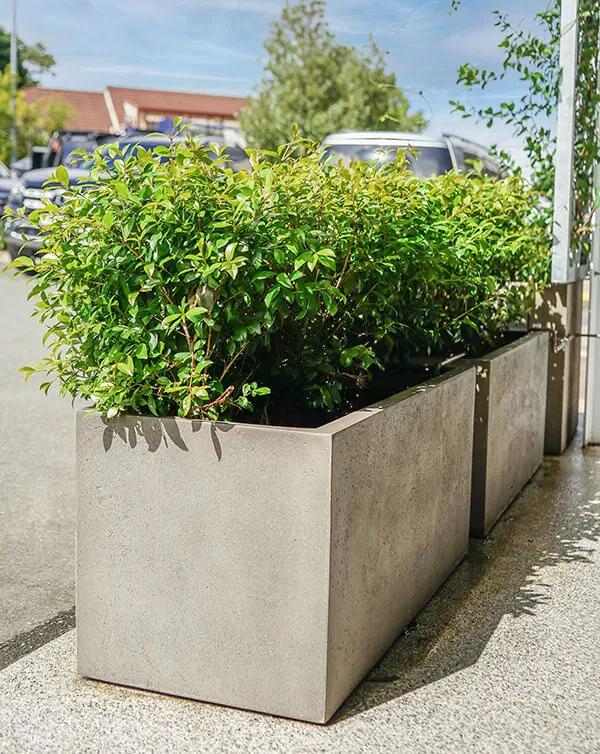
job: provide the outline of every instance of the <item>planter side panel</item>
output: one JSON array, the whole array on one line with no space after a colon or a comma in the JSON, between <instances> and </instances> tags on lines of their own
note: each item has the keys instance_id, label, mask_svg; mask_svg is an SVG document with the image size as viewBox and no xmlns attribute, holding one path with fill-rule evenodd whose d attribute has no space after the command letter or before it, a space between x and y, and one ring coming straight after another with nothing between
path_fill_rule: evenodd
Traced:
<instances>
[{"instance_id":1,"label":"planter side panel","mask_svg":"<svg viewBox=\"0 0 600 754\"><path fill-rule=\"evenodd\" d=\"M77 628L79 673L88 677L202 700L320 722L324 720L329 557L330 437L290 430L186 421L125 418L106 426L97 415L78 422L78 484L79 488Z\"/></svg>"},{"instance_id":2,"label":"planter side panel","mask_svg":"<svg viewBox=\"0 0 600 754\"><path fill-rule=\"evenodd\" d=\"M384 402L386 407L360 422L333 435L332 533L327 711L329 716L384 653L407 624L427 602L467 552L468 543L475 369L471 368L437 380L421 392Z\"/></svg>"},{"instance_id":3,"label":"planter side panel","mask_svg":"<svg viewBox=\"0 0 600 754\"><path fill-rule=\"evenodd\" d=\"M556 354L550 349L548 364L546 424L545 433L545 452L549 454L561 454L576 432L579 410L579 391L581 339L572 336L581 331L583 281L567 284L554 284L547 287L544 292L537 297L534 321L543 327L554 331L558 343L563 346ZM565 338L569 339L566 345L560 342Z\"/></svg>"},{"instance_id":4,"label":"planter side panel","mask_svg":"<svg viewBox=\"0 0 600 754\"><path fill-rule=\"evenodd\" d=\"M548 369L548 332L529 335L517 342L511 347L500 351L498 356L482 361L478 367L478 387L475 422L483 422L487 414L486 453L480 446L474 449L472 517L471 535L484 537L543 461L546 407L546 385ZM480 449L482 457L478 459Z\"/></svg>"}]
</instances>

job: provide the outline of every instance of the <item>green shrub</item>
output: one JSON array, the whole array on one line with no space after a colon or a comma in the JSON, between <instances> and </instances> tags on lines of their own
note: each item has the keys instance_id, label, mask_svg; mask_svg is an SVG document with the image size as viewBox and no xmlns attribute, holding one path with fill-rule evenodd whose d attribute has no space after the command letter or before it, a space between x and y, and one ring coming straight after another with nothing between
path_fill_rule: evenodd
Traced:
<instances>
[{"instance_id":1,"label":"green shrub","mask_svg":"<svg viewBox=\"0 0 600 754\"><path fill-rule=\"evenodd\" d=\"M547 267L543 232L536 222L534 197L517 178L496 182L482 176L449 175L424 181L412 177L401 157L384 171L367 164L324 165L318 152L297 140L275 152L252 153L253 172L234 173L190 139L150 152L140 149L125 160L115 147L95 154L91 188L66 190L67 201L60 207L51 204L31 217L46 228L45 250L32 291L38 317L46 323L50 356L26 372L45 371L63 392L88 400L109 417L121 412L226 419L254 410L258 421L305 413L310 407L341 411L368 383L370 371L404 359L408 354L478 347L490 341L521 312ZM66 175L59 169L55 179L66 184Z\"/></svg>"}]
</instances>

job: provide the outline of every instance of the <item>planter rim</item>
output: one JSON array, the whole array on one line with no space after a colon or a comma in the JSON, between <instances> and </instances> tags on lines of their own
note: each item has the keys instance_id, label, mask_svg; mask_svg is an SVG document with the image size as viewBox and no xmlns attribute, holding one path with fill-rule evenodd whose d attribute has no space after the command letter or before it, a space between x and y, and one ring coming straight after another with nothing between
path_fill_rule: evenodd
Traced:
<instances>
[{"instance_id":1,"label":"planter rim","mask_svg":"<svg viewBox=\"0 0 600 754\"><path fill-rule=\"evenodd\" d=\"M265 425L242 422L231 422L197 419L191 419L174 416L163 416L159 417L143 415L123 414L111 419L102 419L108 427L124 420L132 421L141 420L164 422L195 422L198 426L204 424L220 427L243 429L255 431L269 432L282 431L323 436L332 436L340 431L355 425L375 415L389 407L427 392L469 370L474 368L475 359L467 363L461 364L437 376L394 394L383 400L374 403L314 428L309 428L281 425ZM90 406L77 411L77 417L80 421L93 410Z\"/></svg>"},{"instance_id":2,"label":"planter rim","mask_svg":"<svg viewBox=\"0 0 600 754\"><path fill-rule=\"evenodd\" d=\"M526 342L541 336L549 337L548 330L509 330L508 333L522 333L522 336L509 343L482 356L478 357L465 357L455 362L461 365L477 365L497 359L514 350Z\"/></svg>"}]
</instances>

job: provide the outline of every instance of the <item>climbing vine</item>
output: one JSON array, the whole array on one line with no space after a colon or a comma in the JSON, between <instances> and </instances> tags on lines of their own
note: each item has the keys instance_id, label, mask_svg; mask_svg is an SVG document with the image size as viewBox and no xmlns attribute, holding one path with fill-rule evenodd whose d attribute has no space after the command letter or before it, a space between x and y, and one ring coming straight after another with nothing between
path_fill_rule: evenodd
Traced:
<instances>
[{"instance_id":1,"label":"climbing vine","mask_svg":"<svg viewBox=\"0 0 600 754\"><path fill-rule=\"evenodd\" d=\"M521 137L530 166L532 187L543 197L543 216L550 245L552 238L552 208L555 174L556 136L554 127L558 104L560 73L559 59L561 0L550 0L547 9L535 15L529 29L518 27L507 14L494 10L494 24L502 33L503 62L499 71L481 69L468 62L459 68L457 83L462 83L468 89L486 89L511 76L526 83L527 89L520 99L501 101L498 106L472 107L456 101L450 102L465 118L474 117L491 128L499 120L511 125L516 136ZM600 105L598 90L598 53L600 18L600 4L595 0L579 0L578 19L578 36L579 40L575 132L574 175L574 205L572 231L573 250L583 264L589 259L592 216L597 203L593 178L594 164L600 157L600 146L596 130L597 109ZM505 162L518 171L508 154L500 153ZM452 0L451 12L459 8L460 0Z\"/></svg>"}]
</instances>

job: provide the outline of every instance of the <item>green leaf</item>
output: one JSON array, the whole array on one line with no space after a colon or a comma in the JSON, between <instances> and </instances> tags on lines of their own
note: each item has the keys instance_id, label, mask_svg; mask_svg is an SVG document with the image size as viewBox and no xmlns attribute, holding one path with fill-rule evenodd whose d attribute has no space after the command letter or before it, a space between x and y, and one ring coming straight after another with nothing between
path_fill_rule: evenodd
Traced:
<instances>
[{"instance_id":1,"label":"green leaf","mask_svg":"<svg viewBox=\"0 0 600 754\"><path fill-rule=\"evenodd\" d=\"M133 376L134 363L132 357L128 355L124 361L117 363L117 367L120 371L129 376Z\"/></svg>"},{"instance_id":2,"label":"green leaf","mask_svg":"<svg viewBox=\"0 0 600 754\"><path fill-rule=\"evenodd\" d=\"M129 198L130 194L129 189L125 183L121 181L115 181L115 188L117 192L121 197L125 198Z\"/></svg>"},{"instance_id":3,"label":"green leaf","mask_svg":"<svg viewBox=\"0 0 600 754\"><path fill-rule=\"evenodd\" d=\"M267 294L265 298L265 304L269 309L274 300L280 292L279 286L274 286Z\"/></svg>"},{"instance_id":4,"label":"green leaf","mask_svg":"<svg viewBox=\"0 0 600 754\"><path fill-rule=\"evenodd\" d=\"M186 313L186 318L194 322L201 321L208 312L208 310L204 307L196 307L189 309Z\"/></svg>"},{"instance_id":5,"label":"green leaf","mask_svg":"<svg viewBox=\"0 0 600 754\"><path fill-rule=\"evenodd\" d=\"M257 387L253 392L254 395L258 396L263 395L267 395L271 393L271 389L268 387Z\"/></svg>"},{"instance_id":6,"label":"green leaf","mask_svg":"<svg viewBox=\"0 0 600 754\"><path fill-rule=\"evenodd\" d=\"M63 165L59 165L55 172L55 177L66 189L69 185L69 174L67 170Z\"/></svg>"}]
</instances>

